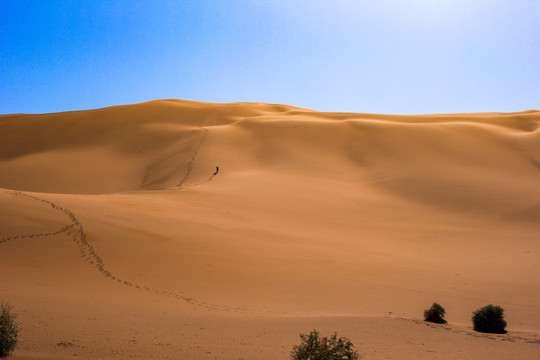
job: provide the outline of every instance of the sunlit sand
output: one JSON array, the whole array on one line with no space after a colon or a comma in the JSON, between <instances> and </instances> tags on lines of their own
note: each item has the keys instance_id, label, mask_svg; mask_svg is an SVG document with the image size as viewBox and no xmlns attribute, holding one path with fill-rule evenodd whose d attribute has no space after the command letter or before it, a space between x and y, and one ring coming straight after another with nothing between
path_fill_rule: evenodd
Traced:
<instances>
[{"instance_id":1,"label":"sunlit sand","mask_svg":"<svg viewBox=\"0 0 540 360\"><path fill-rule=\"evenodd\" d=\"M35 115L1 115L0 125L0 297L13 305L23 328L13 359L150 359L286 359L299 334L314 330L348 336L365 359L537 359L540 349L540 112L453 114L408 116L319 112L290 106L249 103L218 104L175 100L166 100L94 110ZM491 335L472 331L471 312L488 303L504 306L509 334ZM423 311L436 301L446 308L448 325L423 323Z\"/></svg>"}]
</instances>

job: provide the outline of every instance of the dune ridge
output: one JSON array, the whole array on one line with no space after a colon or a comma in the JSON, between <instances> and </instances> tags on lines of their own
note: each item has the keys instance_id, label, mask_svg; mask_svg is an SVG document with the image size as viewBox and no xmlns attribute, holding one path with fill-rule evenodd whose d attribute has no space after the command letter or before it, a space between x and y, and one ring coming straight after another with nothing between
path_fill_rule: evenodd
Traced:
<instances>
[{"instance_id":1,"label":"dune ridge","mask_svg":"<svg viewBox=\"0 0 540 360\"><path fill-rule=\"evenodd\" d=\"M15 359L59 358L74 355L90 359L181 355L191 359L286 358L299 333L316 328L345 332L368 358L376 359L402 355L418 358L503 358L519 353L520 358L537 358L540 324L538 264L540 224L540 110L511 113L400 115L319 112L290 106L258 103L219 104L170 99L92 110L60 113L0 115L0 295L21 309L26 331ZM470 331L470 313L487 302L505 306L510 333L492 337ZM437 300L447 309L449 326L428 328L420 320L423 310ZM430 350L423 349L422 339L430 339ZM139 330L148 325L154 337Z\"/></svg>"}]
</instances>

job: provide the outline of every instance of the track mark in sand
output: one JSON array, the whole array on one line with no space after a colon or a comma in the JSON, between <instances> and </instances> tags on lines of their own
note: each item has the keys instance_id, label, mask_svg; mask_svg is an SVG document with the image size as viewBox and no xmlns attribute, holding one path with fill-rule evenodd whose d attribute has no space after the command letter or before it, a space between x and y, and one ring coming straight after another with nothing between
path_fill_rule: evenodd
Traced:
<instances>
[{"instance_id":1,"label":"track mark in sand","mask_svg":"<svg viewBox=\"0 0 540 360\"><path fill-rule=\"evenodd\" d=\"M206 180L192 185L186 187L196 187L209 182L217 175L219 171L219 167L216 167L216 171Z\"/></svg>"},{"instance_id":2,"label":"track mark in sand","mask_svg":"<svg viewBox=\"0 0 540 360\"><path fill-rule=\"evenodd\" d=\"M204 132L196 147L196 148L191 158L187 163L187 168L185 176L175 188L195 187L211 181L219 172L219 168L217 165L215 171L207 180L188 186L184 185L190 177L193 167L193 163L198 155L199 151L206 139L209 131L207 128L201 128Z\"/></svg>"},{"instance_id":3,"label":"track mark in sand","mask_svg":"<svg viewBox=\"0 0 540 360\"><path fill-rule=\"evenodd\" d=\"M181 291L173 292L141 285L120 278L115 275L105 267L103 260L96 252L92 245L88 242L86 233L82 224L71 210L58 205L51 201L47 200L19 191L13 191L5 190L6 192L38 201L49 206L53 209L64 214L69 218L71 223L54 232L44 233L37 233L22 235L11 236L0 239L0 244L13 240L28 238L52 236L63 234L70 235L72 239L78 248L82 258L93 266L104 276L122 285L149 292L159 295L184 301L196 307L194 308L210 311L218 311L244 313L278 313L276 312L252 309L215 304L207 302L191 297L184 296Z\"/></svg>"},{"instance_id":4,"label":"track mark in sand","mask_svg":"<svg viewBox=\"0 0 540 360\"><path fill-rule=\"evenodd\" d=\"M73 224L69 225L67 225L58 230L54 232L42 233L35 233L22 235L10 236L5 238L1 238L0 240L0 244L13 240L28 238L54 236L61 234L66 232L73 227Z\"/></svg>"},{"instance_id":5,"label":"track mark in sand","mask_svg":"<svg viewBox=\"0 0 540 360\"><path fill-rule=\"evenodd\" d=\"M12 240L45 236L52 236L64 233L69 234L78 248L82 258L93 266L106 277L114 281L133 288L142 289L170 297L174 297L191 303L192 299L181 295L181 292L175 293L141 286L119 278L106 268L102 259L96 252L92 245L87 240L87 235L82 224L78 219L73 212L66 208L58 205L53 202L19 191L10 191L10 193L32 199L48 205L53 209L66 215L70 219L71 224L65 226L56 232L22 235L12 236L0 239L0 244Z\"/></svg>"},{"instance_id":6,"label":"track mark in sand","mask_svg":"<svg viewBox=\"0 0 540 360\"><path fill-rule=\"evenodd\" d=\"M523 336L509 332L505 334L484 333L475 331L471 329L470 330L458 327L448 323L446 324L437 324L415 319L400 317L394 317L393 319L400 321L407 321L412 322L418 325L423 325L436 330L444 330L456 334L469 336L481 339L483 339L506 342L519 342L531 344L540 345L540 341L537 334L531 334L531 337Z\"/></svg>"},{"instance_id":7,"label":"track mark in sand","mask_svg":"<svg viewBox=\"0 0 540 360\"><path fill-rule=\"evenodd\" d=\"M197 156L200 149L207 137L208 133L208 129L206 128L200 128L204 131L202 135L190 160L189 161L188 160L186 173L184 177L177 186L178 187L182 187L184 183L188 180L190 175L192 171L194 161Z\"/></svg>"}]
</instances>

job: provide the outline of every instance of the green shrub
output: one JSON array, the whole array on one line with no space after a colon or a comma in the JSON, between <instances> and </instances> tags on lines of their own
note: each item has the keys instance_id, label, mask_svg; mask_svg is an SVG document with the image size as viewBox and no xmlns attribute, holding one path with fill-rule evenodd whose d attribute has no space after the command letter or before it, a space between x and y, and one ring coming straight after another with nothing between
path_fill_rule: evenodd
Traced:
<instances>
[{"instance_id":1,"label":"green shrub","mask_svg":"<svg viewBox=\"0 0 540 360\"><path fill-rule=\"evenodd\" d=\"M504 318L504 309L499 306L489 304L473 312L472 320L473 322L473 327L475 331L489 333L497 333L502 334L506 333L505 328L507 324Z\"/></svg>"},{"instance_id":2,"label":"green shrub","mask_svg":"<svg viewBox=\"0 0 540 360\"><path fill-rule=\"evenodd\" d=\"M444 319L445 311L445 310L441 305L437 303L433 303L430 309L424 311L424 317L425 321L443 324L447 323L448 322Z\"/></svg>"},{"instance_id":3,"label":"green shrub","mask_svg":"<svg viewBox=\"0 0 540 360\"><path fill-rule=\"evenodd\" d=\"M11 352L15 349L17 342L17 338L19 330L18 324L15 322L16 314L12 313L12 308L7 304L2 302L0 305L0 358L4 358L11 354Z\"/></svg>"},{"instance_id":4,"label":"green shrub","mask_svg":"<svg viewBox=\"0 0 540 360\"><path fill-rule=\"evenodd\" d=\"M308 335L300 334L301 344L294 346L291 352L291 356L293 360L358 360L358 355L349 339L342 337L338 338L336 332L329 338L326 337L320 338L318 333L315 329Z\"/></svg>"}]
</instances>

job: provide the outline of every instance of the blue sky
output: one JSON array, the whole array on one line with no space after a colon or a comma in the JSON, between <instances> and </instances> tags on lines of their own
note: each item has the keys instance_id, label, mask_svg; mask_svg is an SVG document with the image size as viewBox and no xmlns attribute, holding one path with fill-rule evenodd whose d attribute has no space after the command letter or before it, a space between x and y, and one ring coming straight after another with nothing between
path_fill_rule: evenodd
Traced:
<instances>
[{"instance_id":1,"label":"blue sky","mask_svg":"<svg viewBox=\"0 0 540 360\"><path fill-rule=\"evenodd\" d=\"M0 4L0 113L37 113L87 109L166 98L175 98L216 102L250 101L287 104L319 110L406 114L493 111L519 111L540 107L540 0L506 0L291 0L136 1L2 0Z\"/></svg>"}]
</instances>

